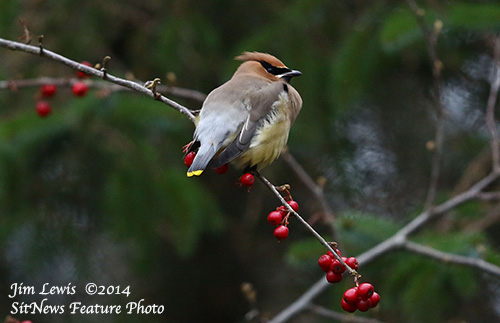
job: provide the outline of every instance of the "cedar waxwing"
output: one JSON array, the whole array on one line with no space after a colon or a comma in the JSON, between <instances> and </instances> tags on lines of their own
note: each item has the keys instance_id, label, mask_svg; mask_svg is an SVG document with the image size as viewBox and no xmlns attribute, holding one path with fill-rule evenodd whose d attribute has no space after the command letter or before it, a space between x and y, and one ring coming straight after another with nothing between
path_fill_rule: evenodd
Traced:
<instances>
[{"instance_id":1,"label":"cedar waxwing","mask_svg":"<svg viewBox=\"0 0 500 323\"><path fill-rule=\"evenodd\" d=\"M278 158L287 141L290 129L302 106L302 100L298 92L289 84L292 77L301 75L300 71L292 70L287 67L278 59L270 54L255 52L245 52L235 59L243 61L230 80L219 87L210 92L203 104L193 138L193 142L189 145L187 151L193 151L199 148L193 161L187 172L188 177L201 175L209 163L215 168L230 162L239 168L248 170L253 169L259 170L268 165Z\"/></svg>"}]
</instances>

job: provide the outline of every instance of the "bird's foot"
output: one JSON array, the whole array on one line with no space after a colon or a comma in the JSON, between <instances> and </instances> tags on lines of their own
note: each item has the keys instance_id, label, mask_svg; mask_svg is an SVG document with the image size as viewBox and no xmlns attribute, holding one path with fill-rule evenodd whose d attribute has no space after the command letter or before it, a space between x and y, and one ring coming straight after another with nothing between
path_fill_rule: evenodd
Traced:
<instances>
[{"instance_id":1,"label":"bird's foot","mask_svg":"<svg viewBox=\"0 0 500 323\"><path fill-rule=\"evenodd\" d=\"M183 153L187 153L192 145L193 145L194 141L195 140L191 141L187 144L182 147L182 151Z\"/></svg>"}]
</instances>

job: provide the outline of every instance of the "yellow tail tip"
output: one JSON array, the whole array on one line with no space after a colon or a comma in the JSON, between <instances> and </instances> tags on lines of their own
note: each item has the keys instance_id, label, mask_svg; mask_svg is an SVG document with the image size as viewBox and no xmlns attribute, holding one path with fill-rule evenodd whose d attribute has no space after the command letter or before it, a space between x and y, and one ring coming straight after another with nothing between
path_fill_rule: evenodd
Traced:
<instances>
[{"instance_id":1,"label":"yellow tail tip","mask_svg":"<svg viewBox=\"0 0 500 323\"><path fill-rule=\"evenodd\" d=\"M187 172L187 177L192 177L193 175L196 176L200 176L203 172L203 170L195 170L197 171Z\"/></svg>"}]
</instances>

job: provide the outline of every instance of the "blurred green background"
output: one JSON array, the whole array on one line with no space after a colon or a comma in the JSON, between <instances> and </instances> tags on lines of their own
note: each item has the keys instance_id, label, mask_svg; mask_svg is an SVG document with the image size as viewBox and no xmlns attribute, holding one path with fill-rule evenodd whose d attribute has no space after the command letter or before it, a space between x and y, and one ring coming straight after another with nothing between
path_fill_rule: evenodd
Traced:
<instances>
[{"instance_id":1,"label":"blurred green background","mask_svg":"<svg viewBox=\"0 0 500 323\"><path fill-rule=\"evenodd\" d=\"M176 111L139 94L122 92L105 95L93 89L85 98L72 97L70 88L61 88L51 101L54 111L47 119L38 117L34 108L40 89L0 90L0 320L10 313L12 301L41 301L40 295L20 295L13 300L7 297L14 281L41 288L41 284L77 285L77 295L50 296L49 303L122 304L144 298L146 304L163 304L166 310L160 315L13 315L36 322L240 322L251 308L240 290L240 284L251 281L257 292L257 307L265 318L271 318L323 276L315 261L325 250L292 218L289 238L277 244L265 215L279 203L260 182L250 192L235 185L240 173L232 168L225 176L207 172L200 178L186 178L181 147L192 139L193 125ZM239 63L232 58L245 50L270 52L304 75L292 81L304 100L304 107L290 134L289 150L313 178L326 178L325 193L337 219L332 223L321 218L319 203L282 159L262 172L275 184L288 183L304 217L321 219L313 224L325 237L338 240L344 255L356 255L388 237L422 209L430 171L431 154L425 144L433 140L435 127L432 97L432 75L424 40L415 19L405 1L258 0L254 1L134 0L87 1L1 0L0 5L0 37L17 41L23 32L19 19L25 19L34 38L43 33L45 47L77 61L100 62L105 55L111 56L110 73L122 77L132 74L141 81L170 76L170 84L207 93L230 77ZM438 196L440 202L469 187L490 170L489 141L484 119L492 67L492 37L500 31L500 4L496 1L419 1L430 27L439 18L444 26L438 41L438 55L444 64L442 101L446 110L444 154ZM378 308L359 315L391 322L490 322L500 320L500 280L475 270L441 263L399 250L360 268L364 280L372 282L383 298ZM480 257L500 265L500 230L498 202L470 202L461 206L414 236L415 240L443 251ZM70 78L76 73L64 66L33 55L0 49L0 81L44 76ZM85 283L130 286L131 296L88 296L83 293ZM318 296L316 303L339 311L341 295L353 282L347 279ZM295 318L293 322L328 322L325 318L306 311ZM200 102L171 97L191 108L200 108ZM337 236L329 236L333 225Z\"/></svg>"}]
</instances>

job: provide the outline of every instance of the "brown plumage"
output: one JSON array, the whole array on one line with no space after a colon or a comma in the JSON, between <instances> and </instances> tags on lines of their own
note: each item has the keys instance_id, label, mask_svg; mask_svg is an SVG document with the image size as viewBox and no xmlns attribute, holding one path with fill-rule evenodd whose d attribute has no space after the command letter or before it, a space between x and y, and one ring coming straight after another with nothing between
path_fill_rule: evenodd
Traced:
<instances>
[{"instance_id":1,"label":"brown plumage","mask_svg":"<svg viewBox=\"0 0 500 323\"><path fill-rule=\"evenodd\" d=\"M213 167L218 167L230 162L241 168L253 168L260 169L270 164L279 156L287 141L290 128L297 116L302 106L302 100L299 94L289 83L292 77L302 74L298 71L292 70L287 67L278 59L270 54L255 52L246 52L235 58L243 61L230 80L212 91L207 97L203 105L190 150L200 147L193 162L188 170L187 176L200 175L210 162Z\"/></svg>"}]
</instances>

